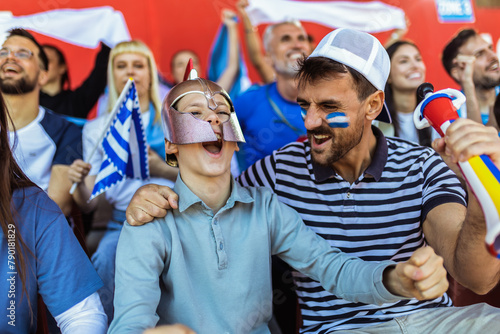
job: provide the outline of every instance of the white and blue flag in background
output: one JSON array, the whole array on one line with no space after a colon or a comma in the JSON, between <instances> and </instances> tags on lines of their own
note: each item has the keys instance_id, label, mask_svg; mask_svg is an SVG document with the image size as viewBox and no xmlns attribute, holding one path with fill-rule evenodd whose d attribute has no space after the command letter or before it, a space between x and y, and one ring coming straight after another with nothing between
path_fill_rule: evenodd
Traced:
<instances>
[{"instance_id":1,"label":"white and blue flag in background","mask_svg":"<svg viewBox=\"0 0 500 334\"><path fill-rule=\"evenodd\" d=\"M209 58L208 79L216 82L220 77L227 67L229 62L229 49L230 45L228 28L225 24L221 24L211 47ZM237 73L232 86L228 93L233 100L248 89L252 84L248 75L248 71L241 51L241 47L239 47L239 65Z\"/></svg>"},{"instance_id":2,"label":"white and blue flag in background","mask_svg":"<svg viewBox=\"0 0 500 334\"><path fill-rule=\"evenodd\" d=\"M134 82L130 79L121 94L114 109L119 108L110 125L102 142L102 147L104 151L104 159L102 163L89 201L126 178L143 179L141 180L149 179L149 171L146 140L141 118L138 97Z\"/></svg>"}]
</instances>

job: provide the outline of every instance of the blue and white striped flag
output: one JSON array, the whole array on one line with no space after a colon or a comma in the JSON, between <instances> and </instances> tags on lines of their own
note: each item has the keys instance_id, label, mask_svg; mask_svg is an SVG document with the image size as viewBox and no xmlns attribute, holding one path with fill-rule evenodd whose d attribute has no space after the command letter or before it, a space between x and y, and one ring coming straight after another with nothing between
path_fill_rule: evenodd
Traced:
<instances>
[{"instance_id":1,"label":"blue and white striped flag","mask_svg":"<svg viewBox=\"0 0 500 334\"><path fill-rule=\"evenodd\" d=\"M129 80L115 106L119 108L110 125L102 142L102 148L104 151L104 159L102 163L89 201L126 178L143 179L149 179L149 172L146 139L140 114L139 102L136 89L133 80Z\"/></svg>"},{"instance_id":2,"label":"blue and white striped flag","mask_svg":"<svg viewBox=\"0 0 500 334\"><path fill-rule=\"evenodd\" d=\"M208 79L216 82L228 66L229 58L229 34L227 26L221 23L220 27L212 44L209 58ZM228 93L233 100L248 89L252 84L248 75L248 71L241 51L241 47L239 47L239 68L232 87Z\"/></svg>"}]
</instances>

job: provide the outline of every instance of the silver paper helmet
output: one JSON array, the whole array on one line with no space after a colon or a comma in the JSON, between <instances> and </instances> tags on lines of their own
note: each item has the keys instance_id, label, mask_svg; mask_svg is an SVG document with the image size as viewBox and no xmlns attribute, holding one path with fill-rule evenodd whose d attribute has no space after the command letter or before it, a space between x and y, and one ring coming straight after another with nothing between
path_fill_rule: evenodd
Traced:
<instances>
[{"instance_id":1,"label":"silver paper helmet","mask_svg":"<svg viewBox=\"0 0 500 334\"><path fill-rule=\"evenodd\" d=\"M222 124L223 140L235 142L245 142L245 140L234 109L231 99L225 90L214 82L200 78L196 78L181 82L172 88L164 100L162 110L162 120L164 136L167 141L176 144L189 144L216 141L218 140L209 122L197 118L190 113L179 112L175 107L178 101L188 94L200 94L206 97L208 107L213 110L217 109L217 104L214 99L215 94L221 94L228 102L231 111L229 119ZM176 157L172 154L166 154L166 163L174 167L178 166Z\"/></svg>"}]
</instances>

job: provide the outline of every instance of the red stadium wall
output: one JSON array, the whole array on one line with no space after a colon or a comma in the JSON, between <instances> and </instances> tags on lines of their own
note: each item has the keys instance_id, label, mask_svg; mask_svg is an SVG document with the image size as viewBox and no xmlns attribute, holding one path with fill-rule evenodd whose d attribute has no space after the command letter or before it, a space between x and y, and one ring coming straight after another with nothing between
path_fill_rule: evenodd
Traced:
<instances>
[{"instance_id":1,"label":"red stadium wall","mask_svg":"<svg viewBox=\"0 0 500 334\"><path fill-rule=\"evenodd\" d=\"M32 14L54 9L67 8L87 8L108 5L123 13L132 38L142 40L151 47L155 55L160 72L169 79L170 59L173 53L180 49L194 49L200 56L203 68L206 69L208 54L213 38L219 26L221 10L226 7L234 9L235 0L142 0L138 1L122 0L25 0L0 3L0 10L9 10L16 16ZM420 48L427 67L427 81L432 82L437 89L456 86L443 69L440 62L440 55L444 45L456 31L462 27L473 27L482 32L491 33L495 45L500 36L499 22L500 16L500 7L492 8L479 8L473 0L475 22L467 24L439 23L435 0L384 0L385 3L399 7L404 10L410 22L409 30L406 37L414 41ZM49 38L45 36L37 35L41 42L48 42L61 46L67 56L73 86L78 85L88 73L93 63L96 50L85 49ZM331 29L307 22L303 25L318 41ZM389 37L390 32L375 35L383 42ZM250 68L250 75L253 81L259 81L256 72ZM258 31L262 33L264 26L260 26ZM242 30L239 37L243 38Z\"/></svg>"}]
</instances>

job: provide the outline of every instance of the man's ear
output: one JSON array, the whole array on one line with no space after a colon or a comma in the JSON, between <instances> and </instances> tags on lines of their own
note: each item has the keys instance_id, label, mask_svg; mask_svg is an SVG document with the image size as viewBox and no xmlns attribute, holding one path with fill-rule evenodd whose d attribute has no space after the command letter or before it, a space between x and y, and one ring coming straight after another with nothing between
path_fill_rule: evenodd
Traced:
<instances>
[{"instance_id":1,"label":"man's ear","mask_svg":"<svg viewBox=\"0 0 500 334\"><path fill-rule=\"evenodd\" d=\"M63 65L59 65L59 67L58 74L62 76L63 75L67 72L67 65L65 64Z\"/></svg>"},{"instance_id":2,"label":"man's ear","mask_svg":"<svg viewBox=\"0 0 500 334\"><path fill-rule=\"evenodd\" d=\"M271 67L274 69L274 67L272 59L269 53L267 52L266 52L263 57L263 58L265 62L266 63Z\"/></svg>"},{"instance_id":3,"label":"man's ear","mask_svg":"<svg viewBox=\"0 0 500 334\"><path fill-rule=\"evenodd\" d=\"M375 120L382 110L385 96L384 92L380 90L379 90L367 97L367 103L366 118L371 121Z\"/></svg>"},{"instance_id":4,"label":"man's ear","mask_svg":"<svg viewBox=\"0 0 500 334\"><path fill-rule=\"evenodd\" d=\"M166 154L174 154L178 153L178 149L177 145L170 142L165 139L165 148Z\"/></svg>"},{"instance_id":5,"label":"man's ear","mask_svg":"<svg viewBox=\"0 0 500 334\"><path fill-rule=\"evenodd\" d=\"M40 69L39 75L38 78L38 82L40 86L41 87L45 85L48 81L49 78L48 73L48 72L49 71Z\"/></svg>"},{"instance_id":6,"label":"man's ear","mask_svg":"<svg viewBox=\"0 0 500 334\"><path fill-rule=\"evenodd\" d=\"M455 82L460 83L459 79L460 77L460 75L459 70L460 70L458 66L453 66L450 71L450 75Z\"/></svg>"}]
</instances>

